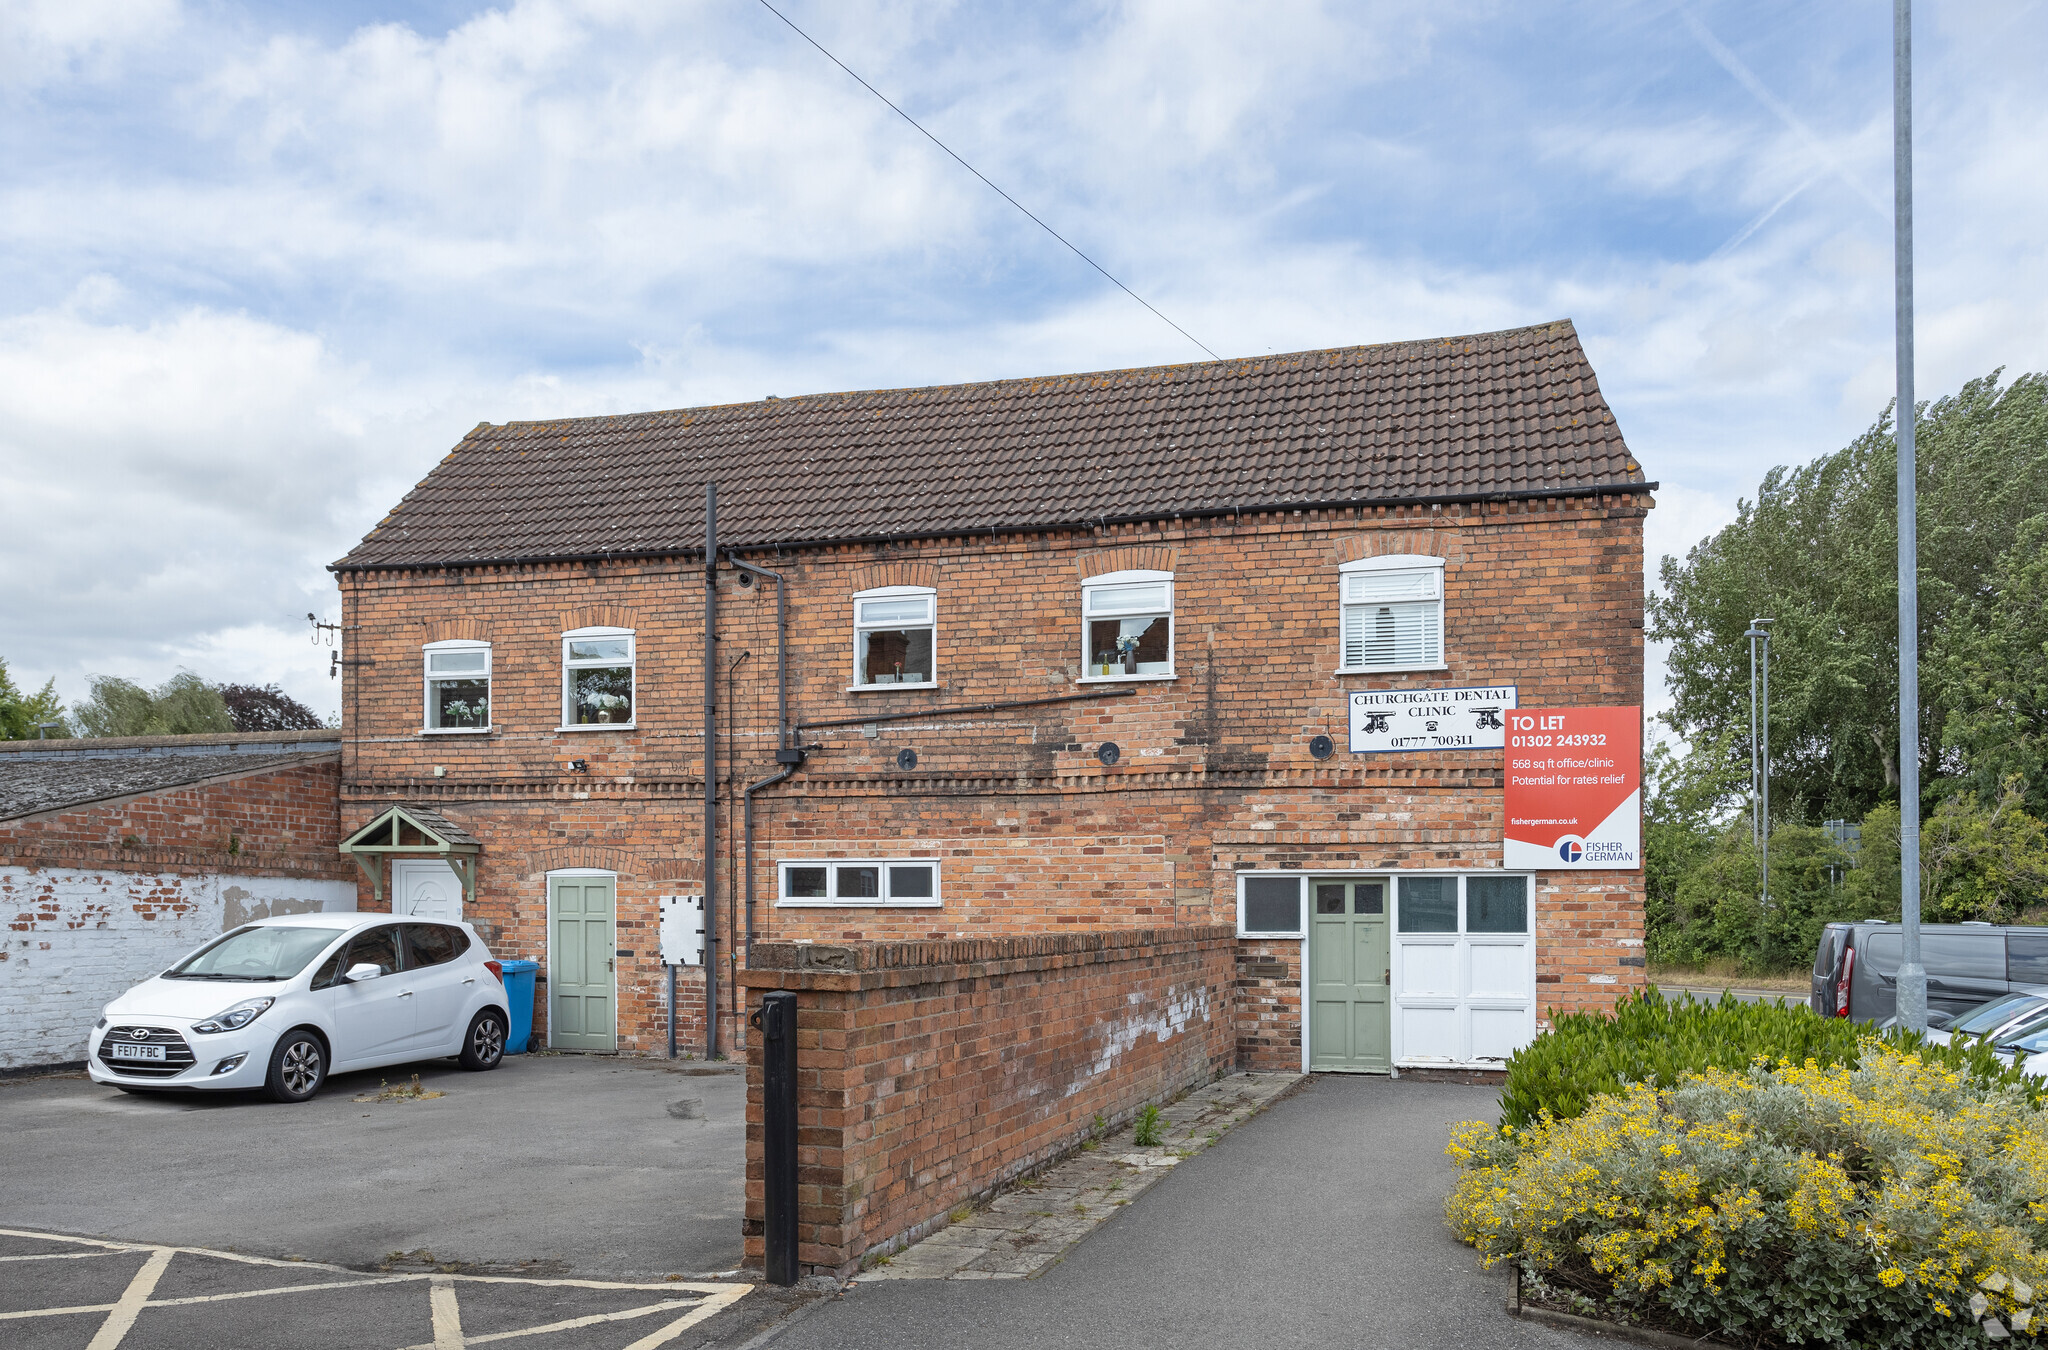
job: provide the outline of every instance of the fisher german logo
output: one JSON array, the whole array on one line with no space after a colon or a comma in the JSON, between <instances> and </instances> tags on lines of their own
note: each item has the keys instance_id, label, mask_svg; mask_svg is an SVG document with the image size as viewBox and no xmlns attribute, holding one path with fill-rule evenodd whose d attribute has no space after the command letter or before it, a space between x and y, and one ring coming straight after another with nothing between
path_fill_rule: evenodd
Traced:
<instances>
[{"instance_id":1,"label":"fisher german logo","mask_svg":"<svg viewBox=\"0 0 2048 1350\"><path fill-rule=\"evenodd\" d=\"M1634 861L1634 855L1626 843L1619 841L1586 840L1578 836L1564 836L1556 845L1557 854L1565 865L1611 863L1630 863Z\"/></svg>"}]
</instances>

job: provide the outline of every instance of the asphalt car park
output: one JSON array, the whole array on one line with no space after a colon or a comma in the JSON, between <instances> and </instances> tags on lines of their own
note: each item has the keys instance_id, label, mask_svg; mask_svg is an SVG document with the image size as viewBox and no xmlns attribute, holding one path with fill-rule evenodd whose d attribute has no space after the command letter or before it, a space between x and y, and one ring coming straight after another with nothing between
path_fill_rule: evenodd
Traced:
<instances>
[{"instance_id":1,"label":"asphalt car park","mask_svg":"<svg viewBox=\"0 0 2048 1350\"><path fill-rule=\"evenodd\" d=\"M543 1053L507 1057L496 1071L471 1074L445 1058L333 1076L312 1101L284 1105L247 1093L127 1095L77 1074L0 1081L0 1226L143 1243L166 1243L369 1270L416 1268L474 1273L624 1280L712 1276L740 1265L744 1184L744 1078L730 1066Z\"/></svg>"},{"instance_id":2,"label":"asphalt car park","mask_svg":"<svg viewBox=\"0 0 2048 1350\"><path fill-rule=\"evenodd\" d=\"M645 1350L739 1344L786 1311L788 1296L743 1282L662 1280L657 1282L469 1275L451 1272L362 1272L328 1264L287 1261L177 1246L124 1243L0 1227L0 1341L14 1350L160 1350L349 1347L353 1350L434 1350L517 1341L540 1350Z\"/></svg>"}]
</instances>

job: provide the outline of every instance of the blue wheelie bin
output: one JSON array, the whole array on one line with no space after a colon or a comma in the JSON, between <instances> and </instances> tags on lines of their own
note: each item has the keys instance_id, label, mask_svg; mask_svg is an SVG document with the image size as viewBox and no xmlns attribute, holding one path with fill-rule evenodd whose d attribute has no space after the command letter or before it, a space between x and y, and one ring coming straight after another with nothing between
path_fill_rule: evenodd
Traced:
<instances>
[{"instance_id":1,"label":"blue wheelie bin","mask_svg":"<svg viewBox=\"0 0 2048 1350\"><path fill-rule=\"evenodd\" d=\"M538 963L530 960L503 960L501 964L510 1022L505 1050L507 1054L521 1054L528 1051L533 1029L533 1011Z\"/></svg>"}]
</instances>

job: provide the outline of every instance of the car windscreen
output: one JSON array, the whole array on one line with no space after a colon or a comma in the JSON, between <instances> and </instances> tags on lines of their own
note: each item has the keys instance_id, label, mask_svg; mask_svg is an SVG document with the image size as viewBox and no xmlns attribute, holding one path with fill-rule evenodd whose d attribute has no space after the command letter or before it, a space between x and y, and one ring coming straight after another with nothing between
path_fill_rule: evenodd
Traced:
<instances>
[{"instance_id":1,"label":"car windscreen","mask_svg":"<svg viewBox=\"0 0 2048 1350\"><path fill-rule=\"evenodd\" d=\"M2041 1015L2027 1020L1998 1036L1996 1047L2001 1050L2013 1050L2025 1055L2032 1055L2048 1049L2048 1009L2044 1009Z\"/></svg>"},{"instance_id":2,"label":"car windscreen","mask_svg":"<svg viewBox=\"0 0 2048 1350\"><path fill-rule=\"evenodd\" d=\"M1954 1021L1949 1029L1953 1034L1980 1035L1994 1031L2024 1013L2031 1004L2048 1013L2048 1006L2038 996L2023 994L2009 994L1998 997L1969 1010Z\"/></svg>"},{"instance_id":3,"label":"car windscreen","mask_svg":"<svg viewBox=\"0 0 2048 1350\"><path fill-rule=\"evenodd\" d=\"M268 925L246 927L228 934L164 972L167 978L237 981L270 981L290 979L301 971L339 936L333 928L306 928Z\"/></svg>"}]
</instances>

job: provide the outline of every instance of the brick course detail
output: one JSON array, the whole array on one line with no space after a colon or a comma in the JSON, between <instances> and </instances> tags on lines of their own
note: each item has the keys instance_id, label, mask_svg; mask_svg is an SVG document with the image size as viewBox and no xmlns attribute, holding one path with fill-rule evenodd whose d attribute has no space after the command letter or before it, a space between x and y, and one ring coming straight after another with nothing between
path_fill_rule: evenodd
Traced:
<instances>
[{"instance_id":1,"label":"brick course detail","mask_svg":"<svg viewBox=\"0 0 2048 1350\"><path fill-rule=\"evenodd\" d=\"M741 979L751 992L792 989L798 996L799 1263L816 1272L847 1275L866 1255L920 1235L960 1202L979 1197L1073 1149L1101 1122L1119 1124L1148 1102L1161 1102L1230 1070L1236 1056L1232 1009L1236 942L1233 927L1203 925L929 942L759 945ZM760 1050L749 1050L746 1250L751 1263L762 1260L764 1211Z\"/></svg>"}]
</instances>

